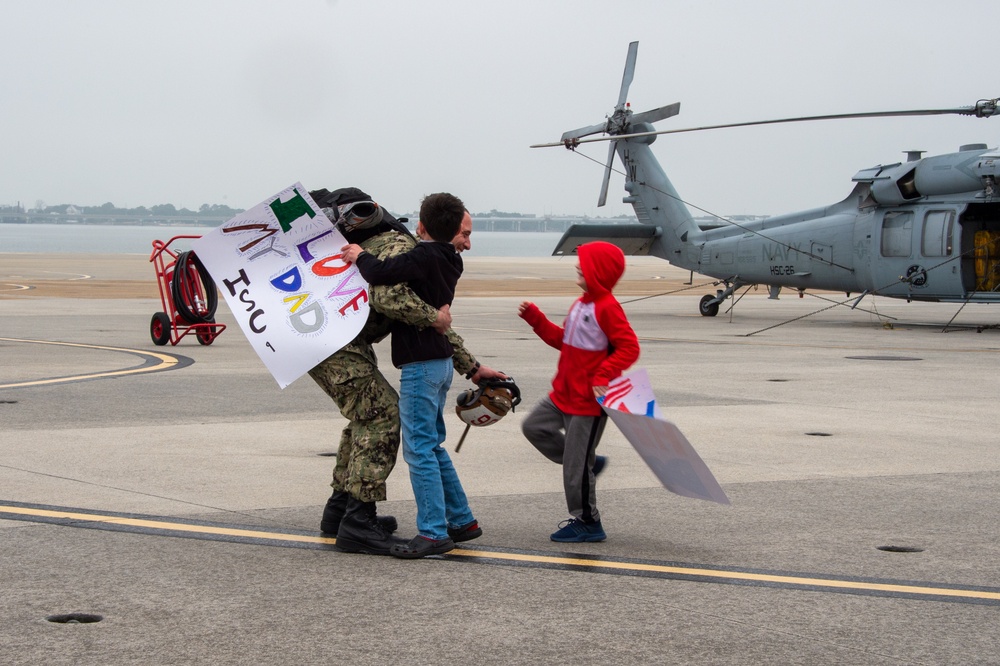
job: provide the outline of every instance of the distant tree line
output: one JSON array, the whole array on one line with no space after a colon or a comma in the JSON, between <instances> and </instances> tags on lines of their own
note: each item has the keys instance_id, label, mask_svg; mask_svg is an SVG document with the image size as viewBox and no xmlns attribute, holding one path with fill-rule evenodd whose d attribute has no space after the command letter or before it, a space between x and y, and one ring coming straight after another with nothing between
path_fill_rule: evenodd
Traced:
<instances>
[{"instance_id":1,"label":"distant tree line","mask_svg":"<svg viewBox=\"0 0 1000 666\"><path fill-rule=\"evenodd\" d=\"M109 201L99 206L81 206L73 204L46 205L43 201L36 201L35 206L28 210L22 205L0 205L0 213L32 214L84 215L143 217L155 217L159 218L180 217L231 218L245 210L220 204L203 204L195 211L167 203L148 207L120 208ZM549 216L502 211L493 208L487 212L474 213L473 218L542 219ZM632 219L633 215L622 214L614 216L591 218L582 215L582 219ZM397 217L407 217L414 225L419 215L417 211L397 215ZM558 218L575 216L554 215Z\"/></svg>"},{"instance_id":2,"label":"distant tree line","mask_svg":"<svg viewBox=\"0 0 1000 666\"><path fill-rule=\"evenodd\" d=\"M79 206L71 204L63 204L51 206L46 206L43 202L38 202L32 212L66 214L78 213L92 215L101 214L105 215L154 216L188 216L231 217L243 211L243 209L235 209L225 205L217 204L202 204L196 212L183 207L179 209L172 204L160 204L149 207L141 206L134 208L119 208L109 201L99 206Z\"/></svg>"},{"instance_id":3,"label":"distant tree line","mask_svg":"<svg viewBox=\"0 0 1000 666\"><path fill-rule=\"evenodd\" d=\"M484 212L473 214L473 218L536 218L540 216L534 214L528 214L512 212L500 211L496 209L492 209L488 212ZM621 215L607 217L606 219L631 219L633 216L629 214L619 214ZM573 217L570 215L555 215L552 217ZM412 218L416 219L417 215L413 213Z\"/></svg>"}]
</instances>

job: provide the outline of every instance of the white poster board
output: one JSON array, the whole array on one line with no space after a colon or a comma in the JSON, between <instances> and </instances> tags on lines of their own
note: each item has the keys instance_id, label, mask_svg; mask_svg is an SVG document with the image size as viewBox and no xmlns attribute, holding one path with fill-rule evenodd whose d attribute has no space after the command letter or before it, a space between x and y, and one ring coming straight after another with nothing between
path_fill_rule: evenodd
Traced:
<instances>
[{"instance_id":1,"label":"white poster board","mask_svg":"<svg viewBox=\"0 0 1000 666\"><path fill-rule=\"evenodd\" d=\"M604 411L621 431L667 490L679 495L729 505L730 501L706 465L677 426L662 417L645 370L639 369L610 382L607 394L601 400Z\"/></svg>"},{"instance_id":2,"label":"white poster board","mask_svg":"<svg viewBox=\"0 0 1000 666\"><path fill-rule=\"evenodd\" d=\"M212 277L250 343L282 389L353 339L365 324L369 313L368 286L354 265L343 263L340 252L346 241L338 229L319 209L299 182L235 217L192 243L192 248Z\"/></svg>"}]
</instances>

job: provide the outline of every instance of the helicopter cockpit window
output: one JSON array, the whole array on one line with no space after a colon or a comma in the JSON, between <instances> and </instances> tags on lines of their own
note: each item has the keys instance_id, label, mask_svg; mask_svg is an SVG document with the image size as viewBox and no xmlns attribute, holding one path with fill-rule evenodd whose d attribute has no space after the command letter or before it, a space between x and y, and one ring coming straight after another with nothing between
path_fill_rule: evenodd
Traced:
<instances>
[{"instance_id":1,"label":"helicopter cockpit window","mask_svg":"<svg viewBox=\"0 0 1000 666\"><path fill-rule=\"evenodd\" d=\"M907 257L911 256L913 223L913 213L904 211L889 211L884 214L881 238L881 255L885 257Z\"/></svg>"},{"instance_id":2,"label":"helicopter cockpit window","mask_svg":"<svg viewBox=\"0 0 1000 666\"><path fill-rule=\"evenodd\" d=\"M930 211L925 217L922 237L921 250L922 255L926 257L939 257L950 256L952 251L952 242L954 211Z\"/></svg>"}]
</instances>

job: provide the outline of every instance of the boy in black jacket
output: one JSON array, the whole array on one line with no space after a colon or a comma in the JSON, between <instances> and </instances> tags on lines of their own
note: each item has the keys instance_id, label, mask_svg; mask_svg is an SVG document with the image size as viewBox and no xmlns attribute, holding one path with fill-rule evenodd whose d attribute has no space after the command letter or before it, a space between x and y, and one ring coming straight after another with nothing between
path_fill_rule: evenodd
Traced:
<instances>
[{"instance_id":1,"label":"boy in black jacket","mask_svg":"<svg viewBox=\"0 0 1000 666\"><path fill-rule=\"evenodd\" d=\"M392 363L401 370L400 400L399 404L404 457L409 467L411 481L417 505L417 536L408 543L392 546L390 554L403 558L416 558L447 552L456 546L450 534L460 534L470 528L478 528L450 457L441 444L445 441L444 406L452 379L452 346L446 337L431 328L422 329L397 321L392 321ZM452 303L457 282L463 270L463 262L451 242L460 230L465 207L461 200L447 193L427 195L421 204L417 233L423 240L406 253L381 261L356 245L345 246L342 251L344 261L355 263L364 278L373 285L407 282L416 295L436 309Z\"/></svg>"}]
</instances>

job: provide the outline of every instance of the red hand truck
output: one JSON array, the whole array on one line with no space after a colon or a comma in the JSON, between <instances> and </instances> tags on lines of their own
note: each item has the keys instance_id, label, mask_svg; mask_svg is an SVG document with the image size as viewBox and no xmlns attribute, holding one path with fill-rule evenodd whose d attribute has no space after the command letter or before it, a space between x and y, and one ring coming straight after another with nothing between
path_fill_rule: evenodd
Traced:
<instances>
[{"instance_id":1,"label":"red hand truck","mask_svg":"<svg viewBox=\"0 0 1000 666\"><path fill-rule=\"evenodd\" d=\"M163 311L154 313L150 325L150 335L155 345L162 346L169 342L174 346L192 331L201 345L210 345L227 326L215 322L214 317L218 296L214 282L192 250L179 252L169 247L177 240L202 238L194 235L181 235L173 237L165 242L158 240L152 241L153 249L149 261L154 263Z\"/></svg>"}]
</instances>

